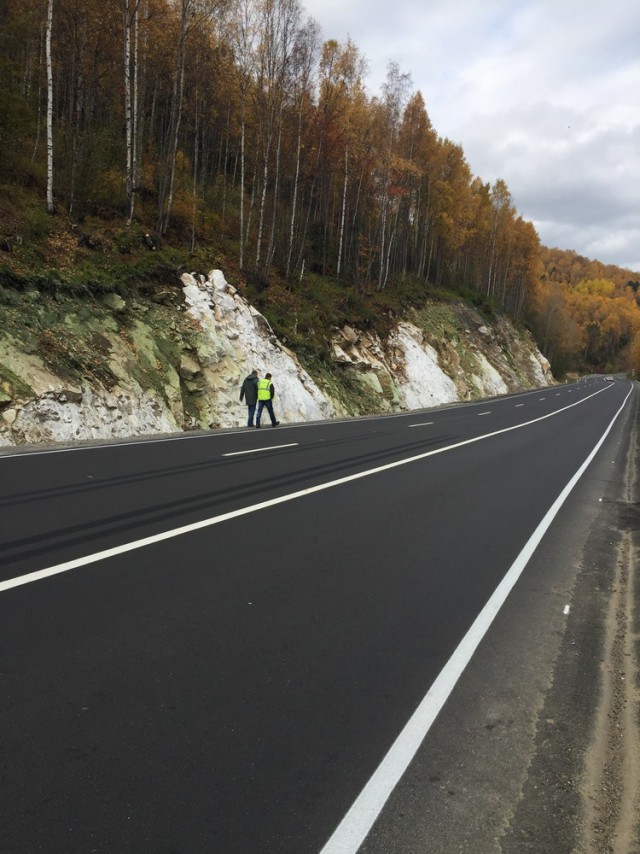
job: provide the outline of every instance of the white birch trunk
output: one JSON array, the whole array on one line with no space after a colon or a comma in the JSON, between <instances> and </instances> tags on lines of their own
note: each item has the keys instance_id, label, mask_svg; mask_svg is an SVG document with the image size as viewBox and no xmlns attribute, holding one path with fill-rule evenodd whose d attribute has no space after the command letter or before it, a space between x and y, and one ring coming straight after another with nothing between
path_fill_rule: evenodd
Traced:
<instances>
[{"instance_id":1,"label":"white birch trunk","mask_svg":"<svg viewBox=\"0 0 640 854\"><path fill-rule=\"evenodd\" d=\"M347 187L348 183L348 164L349 150L348 145L345 148L345 167L343 189L342 203L341 220L339 236L339 243L336 272L336 277L340 276L345 224Z\"/></svg>"},{"instance_id":2,"label":"white birch trunk","mask_svg":"<svg viewBox=\"0 0 640 854\"><path fill-rule=\"evenodd\" d=\"M194 145L193 187L192 192L192 223L191 250L193 251L195 247L195 236L197 208L197 181L199 150L199 141L198 137L199 129L199 118L197 98L197 91L196 93L196 109L195 122Z\"/></svg>"},{"instance_id":3,"label":"white birch trunk","mask_svg":"<svg viewBox=\"0 0 640 854\"><path fill-rule=\"evenodd\" d=\"M386 225L387 203L386 196L383 200L382 214L381 219L381 235L380 258L380 263L378 281L378 290L382 290L383 286L385 251Z\"/></svg>"},{"instance_id":4,"label":"white birch trunk","mask_svg":"<svg viewBox=\"0 0 640 854\"><path fill-rule=\"evenodd\" d=\"M244 103L243 105L241 123L241 136L240 167L241 176L240 177L240 235L239 258L239 266L242 271L244 265L244 251L245 235L244 228L245 176L245 122Z\"/></svg>"},{"instance_id":5,"label":"white birch trunk","mask_svg":"<svg viewBox=\"0 0 640 854\"><path fill-rule=\"evenodd\" d=\"M169 173L166 211L164 207L164 192L160 195L159 237L166 232L169 225L173 203L176 162L183 103L186 51L186 43L188 35L189 19L192 9L192 0L182 0L181 17L177 61L175 72L171 112L171 122L169 138Z\"/></svg>"},{"instance_id":6,"label":"white birch trunk","mask_svg":"<svg viewBox=\"0 0 640 854\"><path fill-rule=\"evenodd\" d=\"M126 187L128 206L132 210L133 183L132 168L133 159L132 154L132 103L131 80L131 23L130 0L124 0L123 7L124 29L124 84L126 139Z\"/></svg>"},{"instance_id":7,"label":"white birch trunk","mask_svg":"<svg viewBox=\"0 0 640 854\"><path fill-rule=\"evenodd\" d=\"M222 213L221 215L223 228L225 224L227 196L227 174L229 154L230 113L231 111L231 106L229 103L227 111L227 116L225 138L224 167L218 172L222 171L223 183Z\"/></svg>"},{"instance_id":8,"label":"white birch trunk","mask_svg":"<svg viewBox=\"0 0 640 854\"><path fill-rule=\"evenodd\" d=\"M264 214L266 202L266 197L268 177L268 162L271 145L271 137L269 134L264 155L263 181L261 195L259 214L259 219L256 250L255 271L258 271L261 254L261 245L264 222Z\"/></svg>"},{"instance_id":9,"label":"white birch trunk","mask_svg":"<svg viewBox=\"0 0 640 854\"><path fill-rule=\"evenodd\" d=\"M129 203L129 213L127 225L131 225L134 213L138 172L138 138L139 92L139 68L138 64L139 54L139 0L135 0L133 12L133 27L134 31L133 48L133 62L132 97L133 101L131 118L132 122L131 143L131 187Z\"/></svg>"},{"instance_id":10,"label":"white birch trunk","mask_svg":"<svg viewBox=\"0 0 640 854\"><path fill-rule=\"evenodd\" d=\"M51 215L54 211L53 184L53 83L52 65L51 42L53 16L53 0L48 0L48 6L46 36L46 56L47 78L47 210Z\"/></svg>"},{"instance_id":11,"label":"white birch trunk","mask_svg":"<svg viewBox=\"0 0 640 854\"><path fill-rule=\"evenodd\" d=\"M290 225L289 242L285 279L289 279L290 273L295 229L295 225L299 179L301 154L301 135L302 113L300 109L298 120L297 149L296 147L296 163L294 183L292 203L292 209Z\"/></svg>"},{"instance_id":12,"label":"white birch trunk","mask_svg":"<svg viewBox=\"0 0 640 854\"><path fill-rule=\"evenodd\" d=\"M280 173L281 148L282 128L282 115L281 113L278 131L278 137L276 149L276 159L275 174L273 196L273 211L271 231L266 260L266 268L268 269L272 262L275 249L275 241L276 221L278 202L279 181Z\"/></svg>"},{"instance_id":13,"label":"white birch trunk","mask_svg":"<svg viewBox=\"0 0 640 854\"><path fill-rule=\"evenodd\" d=\"M173 203L176 163L179 135L179 131L181 122L184 87L185 63L185 54L184 47L181 51L181 56L179 76L177 113L174 130L171 153L170 174L168 199L163 231L165 233L169 224Z\"/></svg>"},{"instance_id":14,"label":"white birch trunk","mask_svg":"<svg viewBox=\"0 0 640 854\"><path fill-rule=\"evenodd\" d=\"M31 158L31 162L34 162L36 158L38 150L40 138L41 124L41 108L40 85L39 83L38 90L38 96L37 101L38 105L37 109L36 130L36 138L33 151ZM42 66L43 55L43 47L44 39L40 38L40 48L38 64L38 80L40 80L40 70Z\"/></svg>"}]
</instances>

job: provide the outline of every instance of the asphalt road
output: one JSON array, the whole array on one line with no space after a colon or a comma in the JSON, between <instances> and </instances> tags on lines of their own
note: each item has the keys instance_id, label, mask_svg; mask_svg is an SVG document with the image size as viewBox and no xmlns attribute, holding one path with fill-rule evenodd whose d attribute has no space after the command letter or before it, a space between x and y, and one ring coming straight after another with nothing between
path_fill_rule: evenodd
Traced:
<instances>
[{"instance_id":1,"label":"asphalt road","mask_svg":"<svg viewBox=\"0 0 640 854\"><path fill-rule=\"evenodd\" d=\"M572 552L580 527L538 529L546 515L602 439L603 445L558 512L568 515L614 448L622 454L636 395L630 383L596 380L454 407L378 418L222 432L170 439L0 455L2 522L0 542L1 850L11 854L82 852L176 854L343 852L363 851L467 851L464 798L451 810L452 799L468 787L464 776L501 728L496 722L470 747L468 723L496 679L497 644L512 668L527 672L528 651L541 619L539 592L558 595L551 631L560 636L568 618L562 609L571 585L566 563L538 558ZM352 828L334 833L434 684L509 570L520 561L522 574L459 680L440 699L442 708L407 772L380 812L370 799ZM500 831L501 813L487 804L518 796L527 758L516 750L498 779L486 780L474 850L489 851ZM510 706L533 712L546 677L536 671L540 686L512 683ZM453 795L438 775L447 758L455 757L459 783ZM505 740L518 744L532 733L529 718ZM520 556L537 529L541 540L528 563ZM553 660L553 647L533 640L541 655ZM477 841L483 827L491 827L485 846Z\"/></svg>"}]
</instances>

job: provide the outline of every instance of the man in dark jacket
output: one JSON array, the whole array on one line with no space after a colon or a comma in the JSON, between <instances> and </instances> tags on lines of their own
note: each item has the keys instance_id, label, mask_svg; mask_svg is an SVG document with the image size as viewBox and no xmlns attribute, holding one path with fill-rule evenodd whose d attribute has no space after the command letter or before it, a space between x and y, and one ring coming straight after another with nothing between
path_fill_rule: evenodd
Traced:
<instances>
[{"instance_id":1,"label":"man in dark jacket","mask_svg":"<svg viewBox=\"0 0 640 854\"><path fill-rule=\"evenodd\" d=\"M253 370L251 374L245 378L240 391L240 401L245 401L248 408L248 416L247 427L254 427L254 417L258 396L258 374L257 370Z\"/></svg>"}]
</instances>

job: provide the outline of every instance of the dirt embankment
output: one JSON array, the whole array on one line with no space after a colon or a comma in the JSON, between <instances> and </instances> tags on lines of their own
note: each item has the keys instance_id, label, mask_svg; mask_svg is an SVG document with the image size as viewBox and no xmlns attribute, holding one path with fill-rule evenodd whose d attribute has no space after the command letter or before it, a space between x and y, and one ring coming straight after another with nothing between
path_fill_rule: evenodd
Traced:
<instances>
[{"instance_id":1,"label":"dirt embankment","mask_svg":"<svg viewBox=\"0 0 640 854\"><path fill-rule=\"evenodd\" d=\"M633 401L628 426L618 446L611 444L591 476L601 496L583 545L566 624L553 669L553 677L537 720L534 749L519 800L500 841L501 854L640 854L640 496L640 401ZM584 512L588 517L594 493L585 499ZM574 560L572 551L567 552L566 561Z\"/></svg>"},{"instance_id":2,"label":"dirt embankment","mask_svg":"<svg viewBox=\"0 0 640 854\"><path fill-rule=\"evenodd\" d=\"M619 516L621 537L605 627L604 653L601 663L602 687L593 743L587 757L583 793L585 808L585 828L584 849L590 854L637 854L640 850L640 657L638 563L640 551L640 506L637 502L640 443L636 426L633 447L630 454L627 483L627 503L621 505Z\"/></svg>"}]
</instances>

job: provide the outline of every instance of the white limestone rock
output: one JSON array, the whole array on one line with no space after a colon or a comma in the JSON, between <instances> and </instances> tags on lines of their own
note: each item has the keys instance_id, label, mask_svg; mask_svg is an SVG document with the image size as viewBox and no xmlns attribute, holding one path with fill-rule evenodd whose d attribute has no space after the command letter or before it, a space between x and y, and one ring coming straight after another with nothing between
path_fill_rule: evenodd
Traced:
<instances>
[{"instance_id":1,"label":"white limestone rock","mask_svg":"<svg viewBox=\"0 0 640 854\"><path fill-rule=\"evenodd\" d=\"M276 392L274 406L278 420L289 422L319 420L334 417L339 413L337 407L326 398L318 386L291 352L278 342L266 318L249 305L239 293L227 283L221 270L213 270L205 281L198 281L193 275L184 274L182 279L188 316L200 327L198 351L200 360L209 358L206 364L213 424L222 427L241 425L245 422L246 408L239 400L239 391L244 378L255 368L263 377L266 372L271 372ZM218 358L210 358L212 351Z\"/></svg>"},{"instance_id":2,"label":"white limestone rock","mask_svg":"<svg viewBox=\"0 0 640 854\"><path fill-rule=\"evenodd\" d=\"M423 333L411 323L400 323L390 337L389 342L400 355L403 375L402 381L396 381L403 408L410 409L423 408L459 400L455 384L444 372L440 366L437 351L429 345L423 343Z\"/></svg>"}]
</instances>

